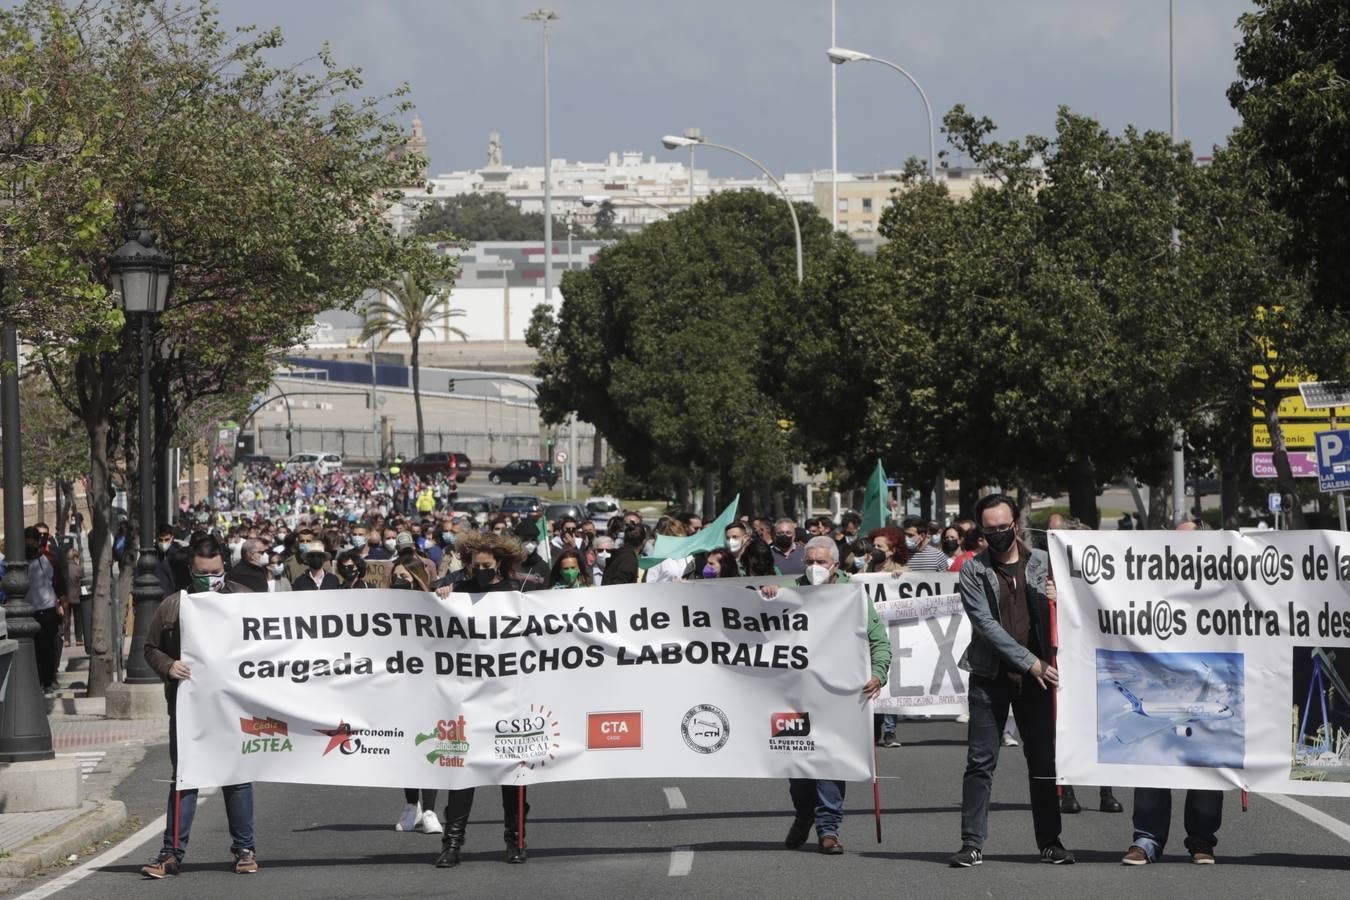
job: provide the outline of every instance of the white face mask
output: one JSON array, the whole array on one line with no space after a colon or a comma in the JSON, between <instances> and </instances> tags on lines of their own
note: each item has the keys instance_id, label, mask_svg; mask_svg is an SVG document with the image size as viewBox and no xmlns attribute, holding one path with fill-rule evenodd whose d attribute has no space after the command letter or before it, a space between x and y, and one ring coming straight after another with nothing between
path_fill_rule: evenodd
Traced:
<instances>
[{"instance_id":1,"label":"white face mask","mask_svg":"<svg viewBox=\"0 0 1350 900\"><path fill-rule=\"evenodd\" d=\"M739 553L743 545L742 539L737 538L728 538L726 541L726 547L728 551L734 555Z\"/></svg>"},{"instance_id":2,"label":"white face mask","mask_svg":"<svg viewBox=\"0 0 1350 900\"><path fill-rule=\"evenodd\" d=\"M164 541L157 544L158 548L161 553L166 553L169 549L172 544L172 541Z\"/></svg>"},{"instance_id":3,"label":"white face mask","mask_svg":"<svg viewBox=\"0 0 1350 900\"><path fill-rule=\"evenodd\" d=\"M388 539L383 542L385 549L390 552L394 552L396 549L396 539Z\"/></svg>"},{"instance_id":4,"label":"white face mask","mask_svg":"<svg viewBox=\"0 0 1350 900\"><path fill-rule=\"evenodd\" d=\"M611 555L610 551L601 550L603 551L597 551L596 555L597 563L601 569L605 568Z\"/></svg>"},{"instance_id":5,"label":"white face mask","mask_svg":"<svg viewBox=\"0 0 1350 900\"><path fill-rule=\"evenodd\" d=\"M522 543L522 547L527 554L533 553L537 547L537 542L533 541L526 541Z\"/></svg>"},{"instance_id":6,"label":"white face mask","mask_svg":"<svg viewBox=\"0 0 1350 900\"><path fill-rule=\"evenodd\" d=\"M807 565L805 571L810 585L821 585L827 582L830 576L830 567L817 564Z\"/></svg>"}]
</instances>

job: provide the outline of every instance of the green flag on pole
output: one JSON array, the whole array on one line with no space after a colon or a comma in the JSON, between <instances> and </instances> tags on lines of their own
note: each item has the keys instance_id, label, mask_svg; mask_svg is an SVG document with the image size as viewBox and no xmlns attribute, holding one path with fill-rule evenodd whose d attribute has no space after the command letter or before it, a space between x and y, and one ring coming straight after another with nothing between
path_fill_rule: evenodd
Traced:
<instances>
[{"instance_id":1,"label":"green flag on pole","mask_svg":"<svg viewBox=\"0 0 1350 900\"><path fill-rule=\"evenodd\" d=\"M706 525L696 534L685 537L657 535L651 556L641 558L639 563L642 568L648 568L668 558L678 558L712 550L725 545L725 528L736 520L739 500L738 494L714 521Z\"/></svg>"},{"instance_id":2,"label":"green flag on pole","mask_svg":"<svg viewBox=\"0 0 1350 900\"><path fill-rule=\"evenodd\" d=\"M868 481L863 503L861 530L865 533L884 526L886 522L887 479L881 461L878 459L875 471Z\"/></svg>"}]
</instances>

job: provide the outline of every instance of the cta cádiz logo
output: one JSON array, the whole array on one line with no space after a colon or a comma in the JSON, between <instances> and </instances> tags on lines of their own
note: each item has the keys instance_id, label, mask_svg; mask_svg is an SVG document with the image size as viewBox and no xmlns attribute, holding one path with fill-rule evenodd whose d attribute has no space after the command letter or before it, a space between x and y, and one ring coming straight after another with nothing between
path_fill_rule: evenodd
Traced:
<instances>
[{"instance_id":1,"label":"cta c\u00e1diz logo","mask_svg":"<svg viewBox=\"0 0 1350 900\"><path fill-rule=\"evenodd\" d=\"M681 728L683 739L688 747L698 753L707 754L715 753L727 744L730 734L729 720L725 713L717 707L706 704L699 704L688 711L683 718Z\"/></svg>"},{"instance_id":2,"label":"cta c\u00e1diz logo","mask_svg":"<svg viewBox=\"0 0 1350 900\"><path fill-rule=\"evenodd\" d=\"M433 730L415 735L414 745L420 747L429 741L434 742L431 747L425 754L427 762L443 767L464 767L465 759L470 747L467 737L467 724L464 716L460 715L456 718L438 720Z\"/></svg>"}]
</instances>

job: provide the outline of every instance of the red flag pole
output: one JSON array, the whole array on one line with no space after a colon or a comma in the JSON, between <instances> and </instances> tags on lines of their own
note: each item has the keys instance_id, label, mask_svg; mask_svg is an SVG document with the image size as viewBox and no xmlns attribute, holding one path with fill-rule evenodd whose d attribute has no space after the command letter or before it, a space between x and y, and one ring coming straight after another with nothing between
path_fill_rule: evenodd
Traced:
<instances>
[{"instance_id":1,"label":"red flag pole","mask_svg":"<svg viewBox=\"0 0 1350 900\"><path fill-rule=\"evenodd\" d=\"M524 845L525 817L525 788L522 784L518 791L518 847L523 849Z\"/></svg>"},{"instance_id":2,"label":"red flag pole","mask_svg":"<svg viewBox=\"0 0 1350 900\"><path fill-rule=\"evenodd\" d=\"M1058 634L1057 625L1057 592L1054 588L1053 572L1047 571L1047 597L1049 612L1050 637L1051 645L1049 649L1049 665L1057 669ZM1057 725L1058 700L1057 694L1052 685L1052 717ZM1057 795L1062 796L1062 786L1057 785Z\"/></svg>"},{"instance_id":3,"label":"red flag pole","mask_svg":"<svg viewBox=\"0 0 1350 900\"><path fill-rule=\"evenodd\" d=\"M873 748L874 778L873 786L874 790L874 810L875 816L876 838L878 844L882 843L881 814L881 809L879 787L879 772L877 766L877 757L875 745Z\"/></svg>"}]
</instances>

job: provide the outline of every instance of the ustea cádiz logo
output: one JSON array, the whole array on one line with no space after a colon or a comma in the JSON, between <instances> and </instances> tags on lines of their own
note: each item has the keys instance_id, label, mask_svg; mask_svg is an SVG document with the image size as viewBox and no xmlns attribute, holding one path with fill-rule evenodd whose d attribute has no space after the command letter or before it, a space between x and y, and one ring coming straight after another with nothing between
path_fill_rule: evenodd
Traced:
<instances>
[{"instance_id":1,"label":"ustea c\u00e1diz logo","mask_svg":"<svg viewBox=\"0 0 1350 900\"><path fill-rule=\"evenodd\" d=\"M470 745L467 739L467 724L464 715L459 717L439 720L431 731L415 735L413 743L424 751L427 762L443 767L465 767L465 757L469 751ZM428 742L432 742L429 748L425 746Z\"/></svg>"},{"instance_id":2,"label":"ustea c\u00e1diz logo","mask_svg":"<svg viewBox=\"0 0 1350 900\"><path fill-rule=\"evenodd\" d=\"M587 714L587 750L628 749L642 749L642 714L639 710L626 712L595 712Z\"/></svg>"},{"instance_id":3,"label":"ustea c\u00e1diz logo","mask_svg":"<svg viewBox=\"0 0 1350 900\"><path fill-rule=\"evenodd\" d=\"M241 754L260 753L291 752L293 748L288 735L288 726L285 721L273 718L262 718L254 716L250 718L239 718L242 733L253 736L242 741Z\"/></svg>"},{"instance_id":4,"label":"ustea c\u00e1diz logo","mask_svg":"<svg viewBox=\"0 0 1350 900\"><path fill-rule=\"evenodd\" d=\"M794 752L815 751L814 739L810 737L811 733L810 712L798 711L774 712L770 718L769 750Z\"/></svg>"},{"instance_id":5,"label":"ustea c\u00e1diz logo","mask_svg":"<svg viewBox=\"0 0 1350 900\"><path fill-rule=\"evenodd\" d=\"M400 729L382 729L356 728L340 718L338 725L331 729L315 729L316 733L329 738L322 755L327 756L336 748L343 756L365 755L392 755L392 750L387 744L388 739L404 738L404 732Z\"/></svg>"},{"instance_id":6,"label":"ustea c\u00e1diz logo","mask_svg":"<svg viewBox=\"0 0 1350 900\"><path fill-rule=\"evenodd\" d=\"M499 760L517 760L523 766L533 769L537 766L544 766L556 757L561 734L558 721L554 719L552 710L542 704L530 704L527 708L510 717L497 720L494 725L493 746L494 757Z\"/></svg>"},{"instance_id":7,"label":"ustea c\u00e1diz logo","mask_svg":"<svg viewBox=\"0 0 1350 900\"><path fill-rule=\"evenodd\" d=\"M717 707L707 704L700 704L690 709L683 718L681 728L683 739L689 748L701 754L711 754L717 752L727 744L730 734L729 720L724 712Z\"/></svg>"}]
</instances>

